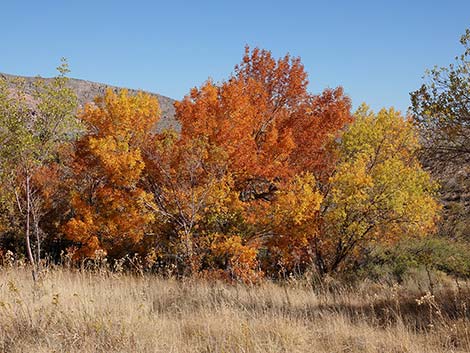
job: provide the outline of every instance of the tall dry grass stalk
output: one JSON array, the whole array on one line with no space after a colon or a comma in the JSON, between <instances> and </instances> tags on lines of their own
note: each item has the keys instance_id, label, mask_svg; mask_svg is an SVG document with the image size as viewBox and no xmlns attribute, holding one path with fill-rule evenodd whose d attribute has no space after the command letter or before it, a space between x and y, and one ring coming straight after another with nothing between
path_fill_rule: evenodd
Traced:
<instances>
[{"instance_id":1,"label":"tall dry grass stalk","mask_svg":"<svg viewBox=\"0 0 470 353\"><path fill-rule=\"evenodd\" d=\"M401 286L389 286L365 283L353 289L347 289L331 285L316 289L306 281L292 281L287 286L268 282L252 287L205 282L193 280L180 281L149 276L136 276L104 271L89 272L60 269L48 269L38 283L32 283L30 270L13 267L0 269L0 352L259 352L470 352L470 337L467 307L468 293L465 289L439 288L434 296Z\"/></svg>"}]
</instances>

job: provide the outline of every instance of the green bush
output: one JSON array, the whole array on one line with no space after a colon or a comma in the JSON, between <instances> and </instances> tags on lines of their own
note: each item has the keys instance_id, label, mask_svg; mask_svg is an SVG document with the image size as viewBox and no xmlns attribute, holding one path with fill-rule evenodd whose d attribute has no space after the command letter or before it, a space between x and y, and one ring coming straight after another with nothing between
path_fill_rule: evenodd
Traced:
<instances>
[{"instance_id":1,"label":"green bush","mask_svg":"<svg viewBox=\"0 0 470 353\"><path fill-rule=\"evenodd\" d=\"M442 237L431 237L433 238L415 239L409 239L403 240L397 244L384 246L378 246L369 252L358 265L355 272L360 278L368 278L376 280L387 278L400 282L413 270L420 269L424 269L428 272L440 271L453 277L465 279L470 277L470 244L462 241L457 241Z\"/></svg>"}]
</instances>

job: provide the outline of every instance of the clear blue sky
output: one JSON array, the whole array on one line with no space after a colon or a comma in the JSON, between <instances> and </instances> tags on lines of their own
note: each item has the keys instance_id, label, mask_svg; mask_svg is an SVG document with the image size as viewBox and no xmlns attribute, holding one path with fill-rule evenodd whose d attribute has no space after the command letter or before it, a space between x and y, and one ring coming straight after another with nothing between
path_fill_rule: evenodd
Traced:
<instances>
[{"instance_id":1,"label":"clear blue sky","mask_svg":"<svg viewBox=\"0 0 470 353\"><path fill-rule=\"evenodd\" d=\"M424 70L435 65L447 65L461 50L459 39L466 27L470 27L470 0L426 1L334 0L312 1L246 1L138 1L88 1L12 1L3 0L1 5L2 17L0 22L1 44L0 71L14 74L52 76L61 56L67 57L72 70L71 76L84 79L157 92L179 100L194 86L198 86L209 77L217 81L228 77L241 58L245 44L269 49L278 57L288 52L301 57L310 78L310 91L318 92L327 87L343 86L357 107L363 100L376 109L386 106L394 106L403 111L409 106L409 93L420 85Z\"/></svg>"}]
</instances>

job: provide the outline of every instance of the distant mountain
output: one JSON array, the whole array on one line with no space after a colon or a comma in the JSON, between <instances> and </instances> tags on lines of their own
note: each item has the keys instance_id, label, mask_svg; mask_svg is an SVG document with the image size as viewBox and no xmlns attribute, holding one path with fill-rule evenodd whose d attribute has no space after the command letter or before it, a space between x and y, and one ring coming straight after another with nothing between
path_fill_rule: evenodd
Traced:
<instances>
[{"instance_id":1,"label":"distant mountain","mask_svg":"<svg viewBox=\"0 0 470 353\"><path fill-rule=\"evenodd\" d=\"M84 106L87 102L92 102L95 97L105 93L106 89L110 88L115 91L117 91L124 88L79 79L69 78L69 86L76 92L78 99L80 108ZM158 99L162 113L161 119L158 125L159 130L166 128L172 127L179 130L179 125L175 119L175 110L173 105L175 100L156 93L146 92L154 96ZM31 77L17 76L8 74L0 73L0 77L9 79L20 78L24 79L26 83L26 91L31 90L35 77ZM129 93L136 94L139 90L133 89L128 89ZM50 78L42 78L45 80L50 80Z\"/></svg>"}]
</instances>

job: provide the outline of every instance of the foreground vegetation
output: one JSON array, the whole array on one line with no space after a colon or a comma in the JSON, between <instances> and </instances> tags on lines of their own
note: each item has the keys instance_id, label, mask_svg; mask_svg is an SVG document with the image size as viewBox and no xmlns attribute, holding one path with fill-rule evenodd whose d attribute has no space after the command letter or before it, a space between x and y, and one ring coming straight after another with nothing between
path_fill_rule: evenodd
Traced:
<instances>
[{"instance_id":1,"label":"foreground vegetation","mask_svg":"<svg viewBox=\"0 0 470 353\"><path fill-rule=\"evenodd\" d=\"M351 288L327 279L320 287L307 279L297 280L292 279L282 285L266 281L256 286L234 285L188 279L184 281L126 274L96 268L89 271L49 268L37 283L32 283L30 269L11 267L0 270L0 351L7 353L32 351L39 352L280 352L466 352L470 350L469 298L470 289L467 283L459 283L459 287L444 278L435 287L434 296L426 292L428 285L425 277L417 274L402 285L374 284L368 281Z\"/></svg>"}]
</instances>

